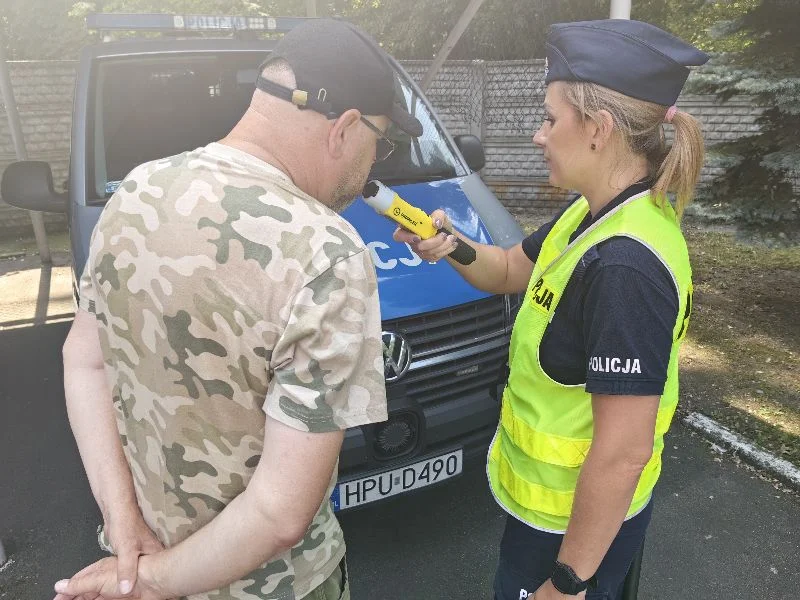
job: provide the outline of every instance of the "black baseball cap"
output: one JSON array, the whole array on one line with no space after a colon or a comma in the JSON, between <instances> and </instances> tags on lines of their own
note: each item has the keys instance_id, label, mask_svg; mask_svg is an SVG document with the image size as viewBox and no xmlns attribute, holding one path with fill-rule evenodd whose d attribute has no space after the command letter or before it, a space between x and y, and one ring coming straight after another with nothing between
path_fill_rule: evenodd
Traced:
<instances>
[{"instance_id":1,"label":"black baseball cap","mask_svg":"<svg viewBox=\"0 0 800 600\"><path fill-rule=\"evenodd\" d=\"M546 44L547 56L546 84L552 81L582 81L595 83L635 98L667 106L675 103L690 73L689 66L703 65L709 58L706 53L655 26L639 21L623 19L601 20L555 24L551 26Z\"/></svg>"},{"instance_id":2,"label":"black baseball cap","mask_svg":"<svg viewBox=\"0 0 800 600\"><path fill-rule=\"evenodd\" d=\"M401 130L414 137L421 136L423 129L421 123L405 109L395 73L387 55L368 34L348 22L335 19L312 19L292 29L278 43L259 69L279 58L287 62L295 74L297 89L293 90L266 80L259 74L256 85L262 91L289 101L301 108L319 112L330 118L336 118L349 109L358 109L363 115L386 116Z\"/></svg>"}]
</instances>

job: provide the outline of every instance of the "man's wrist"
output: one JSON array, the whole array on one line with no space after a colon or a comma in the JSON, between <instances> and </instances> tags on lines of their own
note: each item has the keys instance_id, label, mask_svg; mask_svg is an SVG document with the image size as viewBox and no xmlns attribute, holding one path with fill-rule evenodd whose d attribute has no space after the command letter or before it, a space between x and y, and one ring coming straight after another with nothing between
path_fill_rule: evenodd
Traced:
<instances>
[{"instance_id":1,"label":"man's wrist","mask_svg":"<svg viewBox=\"0 0 800 600\"><path fill-rule=\"evenodd\" d=\"M101 510L104 526L108 533L109 531L114 532L115 536L123 532L131 530L131 528L136 527L139 522L145 523L140 509L137 504L125 503L121 503L112 506L105 510Z\"/></svg>"},{"instance_id":2,"label":"man's wrist","mask_svg":"<svg viewBox=\"0 0 800 600\"><path fill-rule=\"evenodd\" d=\"M128 519L133 515L141 517L141 512L136 499L134 495L125 494L117 497L104 498L103 501L98 503L103 517L106 522L114 520Z\"/></svg>"},{"instance_id":3,"label":"man's wrist","mask_svg":"<svg viewBox=\"0 0 800 600\"><path fill-rule=\"evenodd\" d=\"M139 559L137 573L137 584L145 587L150 590L154 591L159 598L169 598L177 596L177 594L172 594L165 588L164 584L163 569L163 552L147 555L141 555Z\"/></svg>"}]
</instances>

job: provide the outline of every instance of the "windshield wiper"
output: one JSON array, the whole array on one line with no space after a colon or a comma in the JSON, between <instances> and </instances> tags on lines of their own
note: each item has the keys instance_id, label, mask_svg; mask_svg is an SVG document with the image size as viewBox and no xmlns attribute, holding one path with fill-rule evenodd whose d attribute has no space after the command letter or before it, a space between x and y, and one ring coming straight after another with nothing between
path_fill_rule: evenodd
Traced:
<instances>
[{"instance_id":1,"label":"windshield wiper","mask_svg":"<svg viewBox=\"0 0 800 600\"><path fill-rule=\"evenodd\" d=\"M417 173L411 172L401 173L375 173L375 178L385 183L393 183L395 184L402 183L426 182L443 180L455 178L460 176L453 169L448 169L437 171L425 171Z\"/></svg>"}]
</instances>

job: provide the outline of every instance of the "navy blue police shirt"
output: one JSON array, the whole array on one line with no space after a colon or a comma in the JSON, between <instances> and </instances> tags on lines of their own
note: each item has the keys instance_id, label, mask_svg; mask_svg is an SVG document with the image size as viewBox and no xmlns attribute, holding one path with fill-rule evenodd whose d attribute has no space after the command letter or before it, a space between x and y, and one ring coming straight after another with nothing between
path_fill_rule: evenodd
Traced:
<instances>
[{"instance_id":1,"label":"navy blue police shirt","mask_svg":"<svg viewBox=\"0 0 800 600\"><path fill-rule=\"evenodd\" d=\"M540 361L545 373L559 383L570 385L584 384L588 393L620 395L662 395L666 381L674 328L679 308L677 291L669 271L656 255L642 243L627 237L610 238L590 248L576 266L541 342ZM648 189L650 184L646 182L632 185L611 201L593 218L590 212L570 237L570 243L592 224L626 200ZM522 249L530 260L535 263L545 238L566 209L523 241Z\"/></svg>"}]
</instances>

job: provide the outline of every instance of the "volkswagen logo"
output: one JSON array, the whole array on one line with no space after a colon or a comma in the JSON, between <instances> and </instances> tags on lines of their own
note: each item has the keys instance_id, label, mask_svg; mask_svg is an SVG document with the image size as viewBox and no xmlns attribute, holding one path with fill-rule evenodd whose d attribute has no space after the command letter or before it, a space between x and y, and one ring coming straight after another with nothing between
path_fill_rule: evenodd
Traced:
<instances>
[{"instance_id":1,"label":"volkswagen logo","mask_svg":"<svg viewBox=\"0 0 800 600\"><path fill-rule=\"evenodd\" d=\"M405 374L409 367L411 362L411 347L402 335L392 332L382 332L382 336L385 380L389 382L395 381L401 378Z\"/></svg>"}]
</instances>

